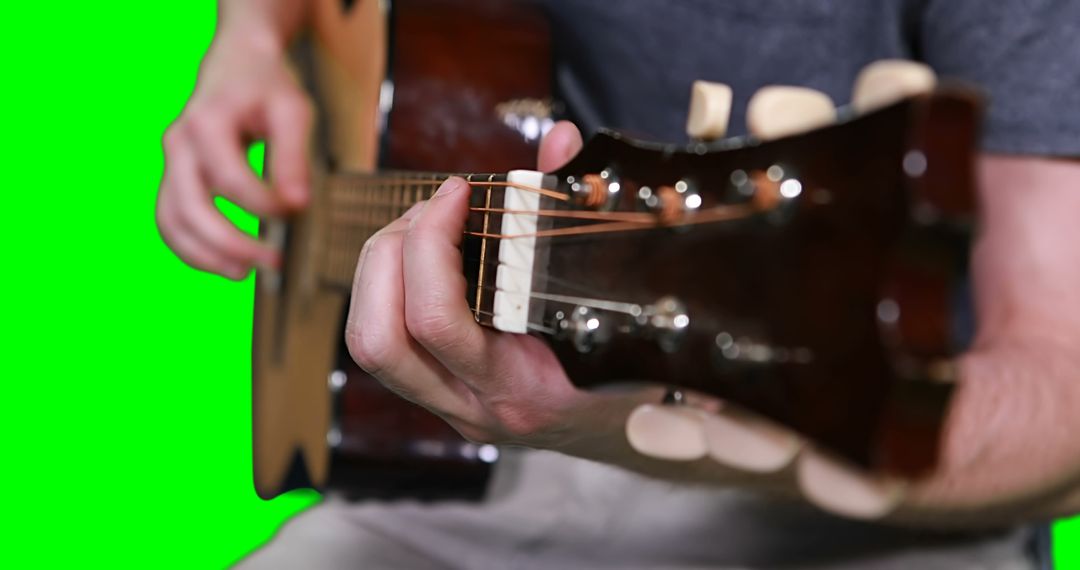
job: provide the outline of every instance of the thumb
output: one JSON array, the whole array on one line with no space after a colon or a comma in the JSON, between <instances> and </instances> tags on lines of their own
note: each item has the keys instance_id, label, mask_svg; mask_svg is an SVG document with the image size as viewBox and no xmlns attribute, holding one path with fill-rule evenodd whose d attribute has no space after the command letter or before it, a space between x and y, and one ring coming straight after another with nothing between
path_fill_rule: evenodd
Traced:
<instances>
[{"instance_id":1,"label":"thumb","mask_svg":"<svg viewBox=\"0 0 1080 570\"><path fill-rule=\"evenodd\" d=\"M575 125L567 121L560 121L554 125L541 142L538 154L538 170L548 172L557 169L566 163L579 152L583 145L581 133Z\"/></svg>"}]
</instances>

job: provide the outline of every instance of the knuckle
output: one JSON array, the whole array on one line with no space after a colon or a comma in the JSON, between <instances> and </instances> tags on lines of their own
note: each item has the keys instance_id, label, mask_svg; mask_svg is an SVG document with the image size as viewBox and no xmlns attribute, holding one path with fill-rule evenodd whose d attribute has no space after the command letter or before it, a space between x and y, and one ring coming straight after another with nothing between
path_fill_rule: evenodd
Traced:
<instances>
[{"instance_id":1,"label":"knuckle","mask_svg":"<svg viewBox=\"0 0 1080 570\"><path fill-rule=\"evenodd\" d=\"M397 358L397 346L392 336L374 326L350 321L346 329L346 345L353 360L365 371L375 376L385 375Z\"/></svg>"},{"instance_id":2,"label":"knuckle","mask_svg":"<svg viewBox=\"0 0 1080 570\"><path fill-rule=\"evenodd\" d=\"M160 236L168 243L175 229L175 224L173 215L168 211L167 207L163 205L159 202L155 212L155 222Z\"/></svg>"},{"instance_id":3,"label":"knuckle","mask_svg":"<svg viewBox=\"0 0 1080 570\"><path fill-rule=\"evenodd\" d=\"M362 273L370 270L365 267L368 260L376 260L382 258L382 256L394 253L391 246L394 240L389 240L383 239L386 234L381 230L370 237L364 244L359 255L356 268L356 278ZM354 279L354 284L359 280Z\"/></svg>"},{"instance_id":4,"label":"knuckle","mask_svg":"<svg viewBox=\"0 0 1080 570\"><path fill-rule=\"evenodd\" d=\"M204 108L193 112L186 120L186 128L190 130L193 135L200 138L212 137L216 136L215 131L221 123L221 115L219 111L213 108Z\"/></svg>"},{"instance_id":5,"label":"knuckle","mask_svg":"<svg viewBox=\"0 0 1080 570\"><path fill-rule=\"evenodd\" d=\"M489 403L488 408L500 424L501 428L511 440L520 442L535 440L547 431L547 423L543 416L524 406L519 403L504 401L505 402Z\"/></svg>"},{"instance_id":6,"label":"knuckle","mask_svg":"<svg viewBox=\"0 0 1080 570\"><path fill-rule=\"evenodd\" d=\"M410 334L420 343L440 351L451 351L467 342L467 336L462 333L460 324L449 318L440 303L424 304L419 310L407 311L406 318L406 326Z\"/></svg>"},{"instance_id":7,"label":"knuckle","mask_svg":"<svg viewBox=\"0 0 1080 570\"><path fill-rule=\"evenodd\" d=\"M171 214L162 214L171 218L177 229L184 229L189 231L193 231L204 226L198 222L195 210L189 200L178 200Z\"/></svg>"},{"instance_id":8,"label":"knuckle","mask_svg":"<svg viewBox=\"0 0 1080 570\"><path fill-rule=\"evenodd\" d=\"M218 171L216 177L216 182L220 189L232 194L242 194L248 189L249 183L249 179L242 170L235 168L226 168ZM256 199L260 196L254 193L249 199Z\"/></svg>"},{"instance_id":9,"label":"knuckle","mask_svg":"<svg viewBox=\"0 0 1080 570\"><path fill-rule=\"evenodd\" d=\"M174 154L184 142L185 136L182 122L177 122L168 128L163 135L162 140L162 146L167 155Z\"/></svg>"},{"instance_id":10,"label":"knuckle","mask_svg":"<svg viewBox=\"0 0 1080 570\"><path fill-rule=\"evenodd\" d=\"M452 421L447 422L468 442L479 445L499 445L507 442L502 438L498 437L489 429L471 424Z\"/></svg>"},{"instance_id":11,"label":"knuckle","mask_svg":"<svg viewBox=\"0 0 1080 570\"><path fill-rule=\"evenodd\" d=\"M381 229L366 240L362 249L362 255L373 256L381 256L390 253L390 240L383 239L387 234Z\"/></svg>"}]
</instances>

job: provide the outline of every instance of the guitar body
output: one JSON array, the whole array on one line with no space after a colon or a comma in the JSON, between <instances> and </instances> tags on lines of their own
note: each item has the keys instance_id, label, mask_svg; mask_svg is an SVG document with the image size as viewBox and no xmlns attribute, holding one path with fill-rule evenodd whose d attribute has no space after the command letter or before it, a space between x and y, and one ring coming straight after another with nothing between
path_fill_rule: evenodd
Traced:
<instances>
[{"instance_id":1,"label":"guitar body","mask_svg":"<svg viewBox=\"0 0 1080 570\"><path fill-rule=\"evenodd\" d=\"M679 145L636 141L611 131L593 136L570 162L554 173L531 172L539 139L552 123L549 93L551 63L545 19L530 3L507 0L397 0L389 13L375 1L317 0L312 33L295 51L298 68L321 110L315 138L313 196L306 212L287 220L264 220L261 237L283 249L283 269L258 272L253 353L254 463L256 490L266 499L296 487L333 488L364 497L461 497L481 494L498 449L466 442L440 419L384 390L352 363L343 344L343 321L359 251L370 235L431 193L450 172L488 172L465 175L473 191L462 249L467 301L477 323L503 332L545 335L571 379L583 386L639 381L701 391L793 430L840 459L868 470L916 478L936 466L943 424L958 375L951 359L964 348L963 306L968 241L975 211L973 167L981 107L979 95L961 85L926 86L873 106L827 110L834 121L778 133Z\"/></svg>"},{"instance_id":2,"label":"guitar body","mask_svg":"<svg viewBox=\"0 0 1080 570\"><path fill-rule=\"evenodd\" d=\"M296 50L296 63L319 108L313 163L318 171L423 170L441 172L494 171L533 167L540 135L551 120L548 112L551 65L545 19L534 7L522 2L486 0L394 0L391 7L374 0L317 0L312 34ZM253 439L255 487L261 497L270 498L296 487L333 488L354 496L388 498L405 496L431 498L475 496L483 492L496 449L467 442L439 418L389 392L352 362L343 343L343 325L350 292L343 282L319 279L312 266L332 267L335 274L351 275L360 251L332 251L324 245L334 240L319 178L316 174L312 208L287 224L263 223L262 237L281 244L289 261L279 275L260 271L256 286L253 350Z\"/></svg>"}]
</instances>

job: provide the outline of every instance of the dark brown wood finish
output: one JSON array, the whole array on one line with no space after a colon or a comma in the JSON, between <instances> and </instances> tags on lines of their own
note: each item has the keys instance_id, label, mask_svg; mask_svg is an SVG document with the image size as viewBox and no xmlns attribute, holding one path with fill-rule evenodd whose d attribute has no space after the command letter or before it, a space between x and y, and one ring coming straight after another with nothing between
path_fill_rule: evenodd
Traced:
<instances>
[{"instance_id":1,"label":"dark brown wood finish","mask_svg":"<svg viewBox=\"0 0 1080 570\"><path fill-rule=\"evenodd\" d=\"M398 0L393 3L393 27L390 78L393 83L393 105L382 165L397 169L450 172L496 172L535 166L537 140L526 140L520 132L507 127L505 114L499 110L525 100L550 102L551 68L549 34L546 21L536 7L526 2L510 0Z\"/></svg>"},{"instance_id":2,"label":"dark brown wood finish","mask_svg":"<svg viewBox=\"0 0 1080 570\"><path fill-rule=\"evenodd\" d=\"M656 147L605 135L593 140L575 160L556 174L564 181L609 168L621 182L619 210L642 210L638 189L686 182L703 197L702 210L745 201L733 187L733 174L781 168L785 179L799 180L802 192L775 211L737 221L543 240L550 259L545 272L559 280L549 282L546 292L646 305L672 295L686 304L691 322L676 350L666 350L630 317L599 313L612 338L581 354L567 338L552 342L570 377L583 386L638 379L682 386L716 395L787 425L848 460L870 468L908 475L923 473L934 464L940 425L952 386L948 358L959 350L950 322L955 296L965 280L967 233L974 193L971 175L980 105L969 91L945 89L823 130L766 143L724 143L726 149ZM556 312L570 313L575 304L549 302L544 314L555 329ZM757 362L746 351L755 344L769 348L769 357ZM742 341L743 355L721 349L728 340Z\"/></svg>"}]
</instances>

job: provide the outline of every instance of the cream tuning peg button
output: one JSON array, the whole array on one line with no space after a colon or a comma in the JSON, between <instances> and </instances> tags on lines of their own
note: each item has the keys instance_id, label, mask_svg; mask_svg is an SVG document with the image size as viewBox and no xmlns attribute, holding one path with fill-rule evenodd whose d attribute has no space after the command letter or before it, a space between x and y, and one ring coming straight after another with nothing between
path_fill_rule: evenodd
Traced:
<instances>
[{"instance_id":1,"label":"cream tuning peg button","mask_svg":"<svg viewBox=\"0 0 1080 570\"><path fill-rule=\"evenodd\" d=\"M726 84L701 81L695 81L692 87L690 106L686 129L688 135L693 138L708 140L722 138L726 133L729 122L732 104L732 88Z\"/></svg>"},{"instance_id":2,"label":"cream tuning peg button","mask_svg":"<svg viewBox=\"0 0 1080 570\"><path fill-rule=\"evenodd\" d=\"M803 453L798 459L795 468L795 477L803 496L821 508L837 514L853 518L870 520L879 519L894 511L901 503L906 493L906 485L900 481L861 472L854 468L831 459L811 449Z\"/></svg>"},{"instance_id":3,"label":"cream tuning peg button","mask_svg":"<svg viewBox=\"0 0 1080 570\"><path fill-rule=\"evenodd\" d=\"M796 458L801 446L799 439L792 433L767 421L728 407L715 414L708 415L704 421L710 456L716 461L726 465L752 472L764 473L775 472L788 466Z\"/></svg>"},{"instance_id":4,"label":"cream tuning peg button","mask_svg":"<svg viewBox=\"0 0 1080 570\"><path fill-rule=\"evenodd\" d=\"M937 83L935 72L924 64L908 60L881 60L865 66L857 77L853 90L852 105L858 112L863 113L886 106L907 97L932 91Z\"/></svg>"},{"instance_id":5,"label":"cream tuning peg button","mask_svg":"<svg viewBox=\"0 0 1080 570\"><path fill-rule=\"evenodd\" d=\"M809 131L835 122L837 115L835 107L829 96L819 91L803 87L785 86L767 86L755 93L748 104L747 117L747 126L751 134L763 140L770 140Z\"/></svg>"},{"instance_id":6,"label":"cream tuning peg button","mask_svg":"<svg viewBox=\"0 0 1080 570\"><path fill-rule=\"evenodd\" d=\"M688 461L700 459L708 455L708 445L705 432L704 421L707 413L699 409L682 405L659 405L645 404L635 409L628 418L625 428L628 442L638 452L650 457L667 460Z\"/></svg>"}]
</instances>

